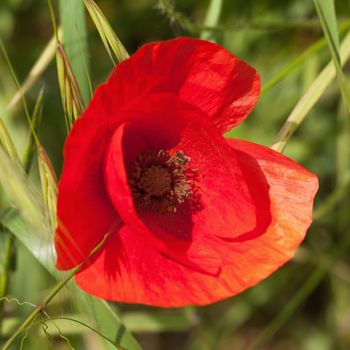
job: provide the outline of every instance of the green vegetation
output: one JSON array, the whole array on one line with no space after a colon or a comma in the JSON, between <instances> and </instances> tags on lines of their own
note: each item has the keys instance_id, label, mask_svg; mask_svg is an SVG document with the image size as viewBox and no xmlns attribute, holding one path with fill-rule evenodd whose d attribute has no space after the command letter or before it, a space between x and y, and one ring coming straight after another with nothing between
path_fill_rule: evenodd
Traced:
<instances>
[{"instance_id":1,"label":"green vegetation","mask_svg":"<svg viewBox=\"0 0 350 350\"><path fill-rule=\"evenodd\" d=\"M0 5L0 344L6 349L81 349L210 350L272 349L297 350L350 350L350 95L348 73L350 54L350 7L348 1L262 0L100 0L1 0ZM179 35L192 36L215 41L257 69L262 78L262 94L257 106L246 122L229 132L229 136L270 146L297 161L319 176L320 186L315 205L314 222L303 244L293 260L259 285L237 296L209 306L167 310L148 307L107 303L84 294L70 280L73 274L57 272L54 267L55 257L49 247L56 224L55 210L57 183L55 175L61 172L63 143L72 124L88 102L94 89L107 78L115 64L125 59L144 43L172 38Z\"/></svg>"}]
</instances>

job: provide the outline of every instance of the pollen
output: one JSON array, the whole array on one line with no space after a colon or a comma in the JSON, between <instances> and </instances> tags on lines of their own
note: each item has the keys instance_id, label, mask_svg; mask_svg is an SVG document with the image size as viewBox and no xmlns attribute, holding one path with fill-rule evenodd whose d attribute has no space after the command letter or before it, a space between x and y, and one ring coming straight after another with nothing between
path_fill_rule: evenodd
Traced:
<instances>
[{"instance_id":1,"label":"pollen","mask_svg":"<svg viewBox=\"0 0 350 350\"><path fill-rule=\"evenodd\" d=\"M161 196L165 195L171 191L171 186L172 180L171 175L166 167L159 165L152 165L146 169L142 174L139 180L139 187L151 196L161 197Z\"/></svg>"},{"instance_id":2,"label":"pollen","mask_svg":"<svg viewBox=\"0 0 350 350\"><path fill-rule=\"evenodd\" d=\"M165 150L154 151L153 149L142 153L133 161L129 164L128 171L128 180L134 199L136 206L137 206L157 212L162 213L176 212L178 207L187 200L193 201L195 190L195 171L189 167L190 158L186 156L183 151L178 151L172 154Z\"/></svg>"}]
</instances>

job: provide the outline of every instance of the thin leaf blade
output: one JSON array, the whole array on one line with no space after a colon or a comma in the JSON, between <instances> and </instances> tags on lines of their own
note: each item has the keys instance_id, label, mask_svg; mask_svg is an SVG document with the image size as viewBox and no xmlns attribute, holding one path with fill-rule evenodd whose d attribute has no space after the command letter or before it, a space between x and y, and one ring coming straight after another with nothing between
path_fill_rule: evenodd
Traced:
<instances>
[{"instance_id":1,"label":"thin leaf blade","mask_svg":"<svg viewBox=\"0 0 350 350\"><path fill-rule=\"evenodd\" d=\"M211 0L208 9L204 22L204 27L214 27L218 24L223 4L223 0ZM206 30L205 29L201 31L200 36L201 39L216 42L216 33L212 31Z\"/></svg>"},{"instance_id":2,"label":"thin leaf blade","mask_svg":"<svg viewBox=\"0 0 350 350\"><path fill-rule=\"evenodd\" d=\"M66 53L82 95L85 104L89 102L90 93L88 71L89 73L89 64L87 59L88 55L88 47L87 32L85 14L85 9L83 0L59 0L59 6L60 18L63 31L63 43ZM86 67L81 63L86 61Z\"/></svg>"},{"instance_id":3,"label":"thin leaf blade","mask_svg":"<svg viewBox=\"0 0 350 350\"><path fill-rule=\"evenodd\" d=\"M306 92L295 106L285 122L271 148L282 153L289 139L296 129L303 121L308 113L320 98L325 90L335 77L336 75L336 71L332 60L321 72ZM350 33L348 33L341 44L340 53L342 65L350 59Z\"/></svg>"},{"instance_id":4,"label":"thin leaf blade","mask_svg":"<svg viewBox=\"0 0 350 350\"><path fill-rule=\"evenodd\" d=\"M349 113L350 113L350 88L347 80L342 70L341 59L339 45L339 37L337 29L337 23L334 2L333 0L314 0L315 7L319 17L322 28L332 55L341 92L346 106Z\"/></svg>"},{"instance_id":5,"label":"thin leaf blade","mask_svg":"<svg viewBox=\"0 0 350 350\"><path fill-rule=\"evenodd\" d=\"M119 62L120 62L130 57L125 48L111 26L106 18L103 13L93 0L84 0L85 5L99 33L102 41L114 65L115 62L110 50L111 49Z\"/></svg>"}]
</instances>

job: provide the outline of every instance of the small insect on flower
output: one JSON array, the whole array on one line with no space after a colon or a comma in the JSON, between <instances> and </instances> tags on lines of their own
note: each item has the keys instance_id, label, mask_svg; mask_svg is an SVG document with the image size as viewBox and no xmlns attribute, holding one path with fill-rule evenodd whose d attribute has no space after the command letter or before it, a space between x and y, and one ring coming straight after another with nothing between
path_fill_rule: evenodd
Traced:
<instances>
[{"instance_id":1,"label":"small insect on flower","mask_svg":"<svg viewBox=\"0 0 350 350\"><path fill-rule=\"evenodd\" d=\"M58 226L55 238L58 270L67 270L84 263L75 278L77 284L86 292L102 298L121 302L145 304L166 307L208 304L234 295L260 282L290 259L303 239L311 221L313 199L318 187L317 177L286 157L270 149L250 142L226 138L222 135L243 121L257 103L260 89L259 76L254 69L216 44L192 38L177 39L145 45L130 58L118 65L106 83L98 88L85 112L74 124L64 147L64 166L59 185L58 202ZM92 254L95 247L103 241L102 246Z\"/></svg>"}]
</instances>

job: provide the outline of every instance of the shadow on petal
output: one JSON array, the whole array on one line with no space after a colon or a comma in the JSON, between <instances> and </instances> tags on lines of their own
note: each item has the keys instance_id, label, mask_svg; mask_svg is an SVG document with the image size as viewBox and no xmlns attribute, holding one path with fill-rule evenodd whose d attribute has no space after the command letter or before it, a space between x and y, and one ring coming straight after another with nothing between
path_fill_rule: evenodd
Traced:
<instances>
[{"instance_id":1,"label":"shadow on petal","mask_svg":"<svg viewBox=\"0 0 350 350\"><path fill-rule=\"evenodd\" d=\"M265 233L272 222L271 205L269 194L270 187L262 170L256 159L244 152L235 150L237 157L237 161L239 165L252 201L255 208L255 227L250 231L242 233L234 238L219 236L220 238L226 241L236 242L240 242L254 239Z\"/></svg>"}]
</instances>

